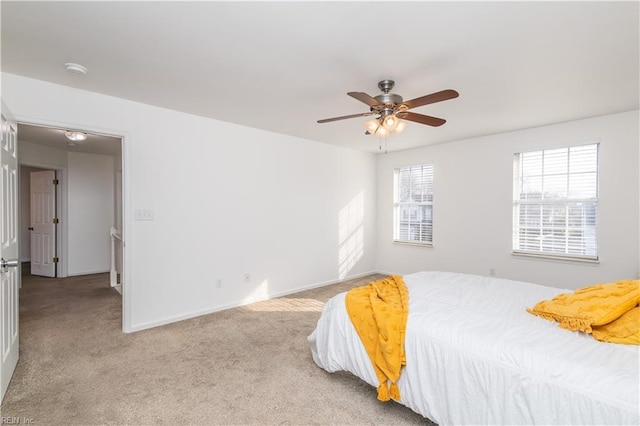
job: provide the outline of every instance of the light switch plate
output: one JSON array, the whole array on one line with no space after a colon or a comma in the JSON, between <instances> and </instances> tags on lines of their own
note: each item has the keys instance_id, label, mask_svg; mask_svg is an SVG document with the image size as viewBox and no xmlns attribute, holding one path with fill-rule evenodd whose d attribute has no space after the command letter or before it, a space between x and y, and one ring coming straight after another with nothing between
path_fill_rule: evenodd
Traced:
<instances>
[{"instance_id":1,"label":"light switch plate","mask_svg":"<svg viewBox=\"0 0 640 426\"><path fill-rule=\"evenodd\" d=\"M139 209L135 210L135 220L138 221L153 221L154 219L154 210L150 209Z\"/></svg>"}]
</instances>

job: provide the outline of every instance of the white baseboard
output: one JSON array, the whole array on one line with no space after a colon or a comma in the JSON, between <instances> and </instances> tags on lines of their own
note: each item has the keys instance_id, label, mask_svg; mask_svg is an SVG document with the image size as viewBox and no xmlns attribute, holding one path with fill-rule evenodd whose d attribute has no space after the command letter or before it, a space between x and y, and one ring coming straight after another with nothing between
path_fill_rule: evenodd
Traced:
<instances>
[{"instance_id":1,"label":"white baseboard","mask_svg":"<svg viewBox=\"0 0 640 426\"><path fill-rule=\"evenodd\" d=\"M66 276L78 276L95 274L108 273L110 272L110 269L102 270L103 269L99 270L95 270L76 272L68 272Z\"/></svg>"},{"instance_id":2,"label":"white baseboard","mask_svg":"<svg viewBox=\"0 0 640 426\"><path fill-rule=\"evenodd\" d=\"M391 275L403 275L405 274L400 274L396 272L382 271L379 270L375 272L378 274L390 276Z\"/></svg>"},{"instance_id":3,"label":"white baseboard","mask_svg":"<svg viewBox=\"0 0 640 426\"><path fill-rule=\"evenodd\" d=\"M147 329L165 325L176 322L229 309L247 305L261 301L268 300L300 292L339 283L379 273L375 271L371 271L347 276L342 279L337 279L315 283L289 290L279 292L269 293L266 298L255 300L248 302L238 301L227 304L188 313L173 316L158 320L132 325L130 329L124 330L125 333L141 331Z\"/></svg>"}]
</instances>

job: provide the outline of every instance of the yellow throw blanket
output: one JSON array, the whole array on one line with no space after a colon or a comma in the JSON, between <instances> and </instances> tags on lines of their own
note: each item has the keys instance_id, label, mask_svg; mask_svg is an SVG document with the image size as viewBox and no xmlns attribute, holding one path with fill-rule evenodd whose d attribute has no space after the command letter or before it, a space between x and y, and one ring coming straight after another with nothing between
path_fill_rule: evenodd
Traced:
<instances>
[{"instance_id":1,"label":"yellow throw blanket","mask_svg":"<svg viewBox=\"0 0 640 426\"><path fill-rule=\"evenodd\" d=\"M400 396L397 384L402 368L406 363L404 348L404 342L408 310L408 291L401 276L391 276L384 279L372 282L367 285L350 290L346 295L345 301L348 314L369 356L380 384L377 390L378 394L377 398L382 401L387 401L391 398L399 400Z\"/></svg>"},{"instance_id":2,"label":"yellow throw blanket","mask_svg":"<svg viewBox=\"0 0 640 426\"><path fill-rule=\"evenodd\" d=\"M640 280L624 280L606 284L600 284L579 289L572 293L561 294L550 300L545 300L538 303L531 309L527 309L528 312L546 319L558 322L560 327L574 331L581 331L592 334L594 338L601 341L626 344L640 344L640 311L637 307L640 303Z\"/></svg>"}]
</instances>

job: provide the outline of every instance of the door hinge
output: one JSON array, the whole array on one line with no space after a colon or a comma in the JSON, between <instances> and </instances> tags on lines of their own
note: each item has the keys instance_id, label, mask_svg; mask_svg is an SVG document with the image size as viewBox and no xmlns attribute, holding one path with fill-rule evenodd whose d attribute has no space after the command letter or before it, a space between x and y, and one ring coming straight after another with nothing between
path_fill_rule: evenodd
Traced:
<instances>
[{"instance_id":1,"label":"door hinge","mask_svg":"<svg viewBox=\"0 0 640 426\"><path fill-rule=\"evenodd\" d=\"M52 183L54 184L52 185L57 185L59 184L59 180L57 179L53 179Z\"/></svg>"},{"instance_id":2,"label":"door hinge","mask_svg":"<svg viewBox=\"0 0 640 426\"><path fill-rule=\"evenodd\" d=\"M57 218L53 218L52 223L57 224L59 223L59 219Z\"/></svg>"},{"instance_id":3,"label":"door hinge","mask_svg":"<svg viewBox=\"0 0 640 426\"><path fill-rule=\"evenodd\" d=\"M57 263L59 262L59 258L58 257L54 257L53 259L53 263Z\"/></svg>"}]
</instances>

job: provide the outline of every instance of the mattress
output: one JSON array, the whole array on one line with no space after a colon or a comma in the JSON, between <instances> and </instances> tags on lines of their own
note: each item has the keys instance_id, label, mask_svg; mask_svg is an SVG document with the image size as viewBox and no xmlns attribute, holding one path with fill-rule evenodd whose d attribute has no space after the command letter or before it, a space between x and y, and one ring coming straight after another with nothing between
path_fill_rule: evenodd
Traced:
<instances>
[{"instance_id":1,"label":"mattress","mask_svg":"<svg viewBox=\"0 0 640 426\"><path fill-rule=\"evenodd\" d=\"M598 342L587 334L561 329L554 323L527 313L525 309L538 302L569 290L510 280L446 272L420 272L403 276L409 292L409 312L405 339L406 365L398 382L401 398L399 402L440 425L457 424L640 424L640 347ZM347 314L344 300L345 292L332 298L325 306L315 329L308 339L314 362L328 372L347 371L357 376L375 388L378 384L372 365Z\"/></svg>"}]
</instances>

